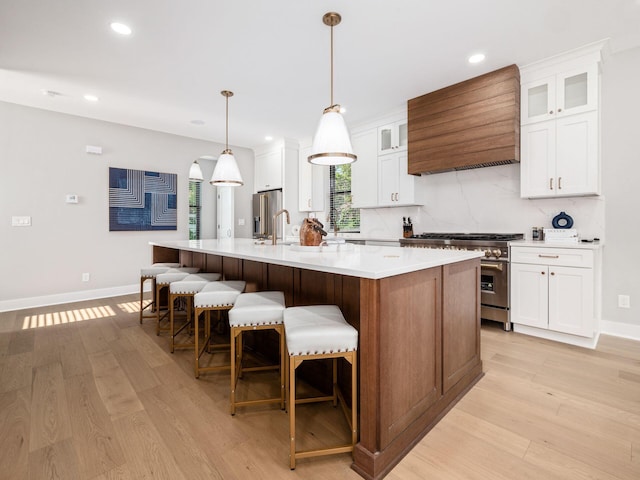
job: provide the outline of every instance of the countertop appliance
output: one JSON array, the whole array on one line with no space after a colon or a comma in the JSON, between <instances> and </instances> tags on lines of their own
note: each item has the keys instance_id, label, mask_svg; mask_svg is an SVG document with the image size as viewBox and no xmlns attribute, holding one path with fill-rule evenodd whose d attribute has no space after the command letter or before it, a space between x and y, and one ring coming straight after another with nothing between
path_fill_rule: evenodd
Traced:
<instances>
[{"instance_id":1,"label":"countertop appliance","mask_svg":"<svg viewBox=\"0 0 640 480\"><path fill-rule=\"evenodd\" d=\"M509 242L523 239L525 234L511 233L423 233L399 240L402 247L411 247L445 249L483 251L485 256L481 261L481 318L501 322L507 332L511 330L510 313L509 268Z\"/></svg>"},{"instance_id":2,"label":"countertop appliance","mask_svg":"<svg viewBox=\"0 0 640 480\"><path fill-rule=\"evenodd\" d=\"M273 217L282 207L282 191L280 189L259 192L253 195L252 203L253 205L253 238L265 239L269 238L273 235L272 228L273 230L272 221ZM276 236L283 239L283 228L282 221L277 222L277 229Z\"/></svg>"}]
</instances>

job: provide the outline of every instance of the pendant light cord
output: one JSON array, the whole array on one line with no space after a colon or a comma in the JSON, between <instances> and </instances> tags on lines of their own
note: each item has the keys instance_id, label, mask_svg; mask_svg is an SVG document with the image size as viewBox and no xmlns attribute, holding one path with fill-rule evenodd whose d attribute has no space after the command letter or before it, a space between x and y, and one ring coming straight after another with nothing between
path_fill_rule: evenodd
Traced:
<instances>
[{"instance_id":1,"label":"pendant light cord","mask_svg":"<svg viewBox=\"0 0 640 480\"><path fill-rule=\"evenodd\" d=\"M334 56L334 50L333 29L333 25L329 28L331 29L330 40L331 44L330 51L331 62L330 63L330 73L331 77L330 82L330 106L334 106L333 98L334 98L333 94L334 70L334 64L333 60Z\"/></svg>"},{"instance_id":2,"label":"pendant light cord","mask_svg":"<svg viewBox=\"0 0 640 480\"><path fill-rule=\"evenodd\" d=\"M226 142L225 149L228 150L228 132L229 128L228 113L228 104L229 98L228 96L224 96L226 97L226 133L225 131L226 137Z\"/></svg>"}]
</instances>

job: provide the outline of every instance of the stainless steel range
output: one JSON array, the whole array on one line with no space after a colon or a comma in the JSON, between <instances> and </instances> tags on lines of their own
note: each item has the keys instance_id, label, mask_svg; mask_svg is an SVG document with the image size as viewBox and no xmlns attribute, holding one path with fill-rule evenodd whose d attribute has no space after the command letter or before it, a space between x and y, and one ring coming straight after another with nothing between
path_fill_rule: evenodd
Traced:
<instances>
[{"instance_id":1,"label":"stainless steel range","mask_svg":"<svg viewBox=\"0 0 640 480\"><path fill-rule=\"evenodd\" d=\"M483 251L485 256L481 262L481 317L484 319L502 322L506 331L511 329L509 296L509 255L508 242L525 238L523 234L464 233L423 233L400 239L401 247L411 247L445 249Z\"/></svg>"}]
</instances>

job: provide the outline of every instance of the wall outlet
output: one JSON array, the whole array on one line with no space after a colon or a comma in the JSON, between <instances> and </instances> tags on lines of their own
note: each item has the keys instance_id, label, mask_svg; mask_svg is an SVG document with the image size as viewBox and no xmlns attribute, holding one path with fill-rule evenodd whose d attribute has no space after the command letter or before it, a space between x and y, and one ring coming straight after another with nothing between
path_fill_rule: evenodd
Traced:
<instances>
[{"instance_id":1,"label":"wall outlet","mask_svg":"<svg viewBox=\"0 0 640 480\"><path fill-rule=\"evenodd\" d=\"M82 276L82 281L85 282L89 282L90 280L90 273L83 273Z\"/></svg>"},{"instance_id":2,"label":"wall outlet","mask_svg":"<svg viewBox=\"0 0 640 480\"><path fill-rule=\"evenodd\" d=\"M630 296L628 295L618 295L618 307L621 308L630 308Z\"/></svg>"},{"instance_id":3,"label":"wall outlet","mask_svg":"<svg viewBox=\"0 0 640 480\"><path fill-rule=\"evenodd\" d=\"M244 226L245 224L245 219L243 218L239 218L238 221L238 225L240 226Z\"/></svg>"}]
</instances>

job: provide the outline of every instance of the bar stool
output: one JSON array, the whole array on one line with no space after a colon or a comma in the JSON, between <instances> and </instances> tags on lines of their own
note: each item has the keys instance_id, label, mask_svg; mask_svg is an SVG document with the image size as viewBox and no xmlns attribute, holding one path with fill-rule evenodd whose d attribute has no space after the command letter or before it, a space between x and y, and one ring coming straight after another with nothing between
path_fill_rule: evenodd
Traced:
<instances>
[{"instance_id":1,"label":"bar stool","mask_svg":"<svg viewBox=\"0 0 640 480\"><path fill-rule=\"evenodd\" d=\"M200 366L200 358L206 349L214 348L229 348L231 344L213 345L212 339L211 320L210 316L212 311L217 312L217 320L220 321L223 312L230 310L234 305L237 298L244 290L246 286L246 282L242 281L217 281L209 283L199 292L194 295L194 307L195 351L195 377L199 378L200 372L217 371L230 369L230 365L213 366L203 367ZM199 317L202 312L205 312L204 337L202 345L200 347L199 336Z\"/></svg>"},{"instance_id":2,"label":"bar stool","mask_svg":"<svg viewBox=\"0 0 640 480\"><path fill-rule=\"evenodd\" d=\"M171 269L180 267L180 263L155 263L150 266L141 268L140 275L140 316L139 320L141 325L143 323L143 319L148 318L156 318L155 312L153 315L145 315L144 312L148 307L153 313L157 307L156 300L156 287L155 280L157 275L166 272ZM145 306L144 303L144 283L149 280L152 282L152 286L151 290L152 294L152 301Z\"/></svg>"},{"instance_id":3,"label":"bar stool","mask_svg":"<svg viewBox=\"0 0 640 480\"><path fill-rule=\"evenodd\" d=\"M295 469L296 459L348 452L352 452L357 441L357 357L358 331L346 322L339 308L334 305L319 305L287 308L283 314L288 355L288 402L290 433L290 468ZM296 451L295 422L296 403L309 403L331 401L336 405L338 398L342 405L344 413L351 430L351 444L304 451ZM333 391L331 396L296 399L296 370L305 360L332 359L333 365ZM352 405L350 414L337 383L337 361L341 357L351 364Z\"/></svg>"},{"instance_id":4,"label":"bar stool","mask_svg":"<svg viewBox=\"0 0 640 480\"><path fill-rule=\"evenodd\" d=\"M163 293L166 289L168 298L169 285L173 282L182 280L190 274L194 274L200 271L198 267L182 267L178 269L171 269L165 273L157 274L155 280L155 296L157 304L156 309L156 334L159 335L161 331L168 331L170 327L162 328L161 326L161 322L170 315L169 303L167 300L167 310L162 313L160 303Z\"/></svg>"},{"instance_id":5,"label":"bar stool","mask_svg":"<svg viewBox=\"0 0 640 480\"><path fill-rule=\"evenodd\" d=\"M187 327L191 325L192 317L191 317L193 298L206 284L220 280L222 275L218 273L198 273L196 274L190 274L181 280L171 282L169 286L169 310L170 326L169 330L170 334L170 352L174 353L175 348L195 348L195 343L187 343L175 344L175 337L183 331ZM186 321L176 331L175 326L175 301L182 297L186 297Z\"/></svg>"},{"instance_id":6,"label":"bar stool","mask_svg":"<svg viewBox=\"0 0 640 480\"><path fill-rule=\"evenodd\" d=\"M283 313L285 309L285 302L284 293L279 291L268 291L266 292L258 292L244 293L238 296L234 306L228 313L231 330L231 380L230 407L231 415L235 415L236 407L275 403L280 403L281 408L285 409L285 384L284 353L285 345L284 340ZM279 334L279 353L280 357L279 364L275 365L252 367L243 367L243 348L242 335L244 331L273 330ZM236 389L238 380L244 372L260 371L280 369L280 393L278 397L238 401L236 399Z\"/></svg>"}]
</instances>

